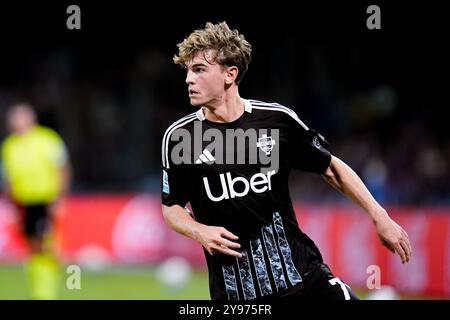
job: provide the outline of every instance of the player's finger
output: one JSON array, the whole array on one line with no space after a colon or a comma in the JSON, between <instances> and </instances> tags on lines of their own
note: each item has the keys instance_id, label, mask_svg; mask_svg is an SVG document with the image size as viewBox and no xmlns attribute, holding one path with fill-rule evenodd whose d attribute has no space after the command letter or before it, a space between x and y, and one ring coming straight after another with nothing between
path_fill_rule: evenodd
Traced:
<instances>
[{"instance_id":1,"label":"player's finger","mask_svg":"<svg viewBox=\"0 0 450 320\"><path fill-rule=\"evenodd\" d=\"M413 255L412 254L412 247L410 241L408 237L404 238L403 240L407 246L408 248L409 256Z\"/></svg>"},{"instance_id":2,"label":"player's finger","mask_svg":"<svg viewBox=\"0 0 450 320\"><path fill-rule=\"evenodd\" d=\"M409 240L409 237L406 231L402 228L401 231L404 236Z\"/></svg>"},{"instance_id":3,"label":"player's finger","mask_svg":"<svg viewBox=\"0 0 450 320\"><path fill-rule=\"evenodd\" d=\"M406 262L409 262L410 258L410 248L408 244L408 241L406 240L400 240L400 244L402 247L405 253L406 257Z\"/></svg>"},{"instance_id":4,"label":"player's finger","mask_svg":"<svg viewBox=\"0 0 450 320\"><path fill-rule=\"evenodd\" d=\"M228 240L224 238L222 238L220 242L223 245L227 247L237 249L241 247L242 246L238 243Z\"/></svg>"},{"instance_id":5,"label":"player's finger","mask_svg":"<svg viewBox=\"0 0 450 320\"><path fill-rule=\"evenodd\" d=\"M394 247L396 251L399 255L402 261L402 263L405 263L406 259L406 255L401 245L399 244L401 243L397 243L393 245L395 246Z\"/></svg>"},{"instance_id":6,"label":"player's finger","mask_svg":"<svg viewBox=\"0 0 450 320\"><path fill-rule=\"evenodd\" d=\"M407 244L409 248L410 256L412 253L412 246L411 246L408 234L402 229L404 235L405 241Z\"/></svg>"},{"instance_id":7,"label":"player's finger","mask_svg":"<svg viewBox=\"0 0 450 320\"><path fill-rule=\"evenodd\" d=\"M221 233L221 235L229 239L233 240L237 240L238 238L239 237L233 234L233 233L224 228L222 228Z\"/></svg>"},{"instance_id":8,"label":"player's finger","mask_svg":"<svg viewBox=\"0 0 450 320\"><path fill-rule=\"evenodd\" d=\"M227 255L228 255L236 257L242 257L242 254L240 252L236 251L224 246L220 246L216 249L219 251Z\"/></svg>"}]
</instances>

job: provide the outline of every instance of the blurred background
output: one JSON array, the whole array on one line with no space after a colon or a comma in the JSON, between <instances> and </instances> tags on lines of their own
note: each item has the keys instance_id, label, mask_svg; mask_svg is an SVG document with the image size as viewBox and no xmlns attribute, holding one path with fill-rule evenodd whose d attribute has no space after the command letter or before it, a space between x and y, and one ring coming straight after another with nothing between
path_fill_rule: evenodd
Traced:
<instances>
[{"instance_id":1,"label":"blurred background","mask_svg":"<svg viewBox=\"0 0 450 320\"><path fill-rule=\"evenodd\" d=\"M324 3L293 8L289 5L254 8L232 3L216 8L201 2L180 6L153 8L138 3L93 5L81 1L81 30L66 30L67 2L55 5L28 4L21 7L1 4L0 9L0 139L6 138L5 113L8 106L19 97L29 99L35 106L41 123L58 131L67 143L73 172L71 195L59 209L56 224L57 242L61 258L67 264L82 265L82 289L69 291L62 282L61 297L65 299L209 299L208 284L201 246L166 229L159 208L160 176L160 142L166 128L176 119L193 111L188 101L184 71L171 63L177 44L194 29L203 27L207 21L216 22L226 20L230 27L238 29L253 46L252 62L240 88L241 97L281 103L293 109L306 124L320 132L331 144L330 151L345 161L359 174L375 197L409 232L414 248L413 261L406 267L377 243L375 231L365 215L316 175L293 172L290 183L300 225L317 243L335 272L364 297L372 293L366 286L368 265L381 266L382 284L393 287L399 298L450 298L450 138L445 110L448 106L445 73L448 57L443 47L446 35L435 8L397 8L381 3L381 30L367 30L367 3L339 6ZM28 254L17 228L17 219L13 208L4 198L0 198L0 299L27 299L27 291L20 263Z\"/></svg>"}]
</instances>

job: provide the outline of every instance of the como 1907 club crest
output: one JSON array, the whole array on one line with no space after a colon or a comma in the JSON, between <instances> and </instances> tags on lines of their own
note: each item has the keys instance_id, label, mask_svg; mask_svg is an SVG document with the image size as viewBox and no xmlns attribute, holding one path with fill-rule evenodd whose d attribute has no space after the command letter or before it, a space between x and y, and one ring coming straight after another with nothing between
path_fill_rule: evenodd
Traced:
<instances>
[{"instance_id":1,"label":"como 1907 club crest","mask_svg":"<svg viewBox=\"0 0 450 320\"><path fill-rule=\"evenodd\" d=\"M270 136L265 135L267 134L262 134L264 135L260 138L258 138L258 142L256 144L268 157L273 149L274 144L275 146L275 140Z\"/></svg>"}]
</instances>

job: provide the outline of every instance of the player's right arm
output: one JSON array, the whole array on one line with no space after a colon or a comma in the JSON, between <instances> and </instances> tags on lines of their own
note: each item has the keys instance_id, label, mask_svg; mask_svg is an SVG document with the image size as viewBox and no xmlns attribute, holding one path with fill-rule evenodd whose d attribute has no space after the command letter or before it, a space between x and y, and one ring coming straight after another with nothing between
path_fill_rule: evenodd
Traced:
<instances>
[{"instance_id":1,"label":"player's right arm","mask_svg":"<svg viewBox=\"0 0 450 320\"><path fill-rule=\"evenodd\" d=\"M222 227L210 226L197 222L189 213L187 209L175 204L169 207L163 204L162 207L163 216L166 223L171 229L200 243L209 254L213 255L221 253L232 256L241 257L241 254L235 250L240 248L240 244L234 241L238 240L238 237L229 231Z\"/></svg>"},{"instance_id":2,"label":"player's right arm","mask_svg":"<svg viewBox=\"0 0 450 320\"><path fill-rule=\"evenodd\" d=\"M162 145L162 179L161 183L162 195L162 211L165 222L171 229L200 243L210 255L220 254L218 253L239 257L242 255L234 249L240 248L240 243L234 242L239 238L223 227L215 226L210 226L197 222L187 209L185 208L190 199L191 187L189 184L190 179L189 174L189 166L184 166L177 161L177 163L171 159L171 153L173 146L171 139L171 134L176 129L173 124L166 132L163 138ZM173 130L169 130L172 126Z\"/></svg>"},{"instance_id":3,"label":"player's right arm","mask_svg":"<svg viewBox=\"0 0 450 320\"><path fill-rule=\"evenodd\" d=\"M3 177L2 186L2 191L3 195L7 198L10 198L10 187L7 179L5 178L7 177Z\"/></svg>"},{"instance_id":4,"label":"player's right arm","mask_svg":"<svg viewBox=\"0 0 450 320\"><path fill-rule=\"evenodd\" d=\"M2 187L3 194L8 200L11 196L11 188L8 175L9 175L9 171L7 167L7 160L8 162L7 155L7 149L6 140L1 144L0 148L1 166L0 170L2 170L2 183L1 187Z\"/></svg>"}]
</instances>

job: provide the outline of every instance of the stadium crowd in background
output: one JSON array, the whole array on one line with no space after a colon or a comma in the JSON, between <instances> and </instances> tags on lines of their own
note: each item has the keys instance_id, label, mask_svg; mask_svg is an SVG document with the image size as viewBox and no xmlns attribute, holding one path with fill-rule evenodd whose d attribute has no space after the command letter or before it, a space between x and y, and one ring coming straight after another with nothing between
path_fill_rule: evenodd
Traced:
<instances>
[{"instance_id":1,"label":"stadium crowd in background","mask_svg":"<svg viewBox=\"0 0 450 320\"><path fill-rule=\"evenodd\" d=\"M288 56L282 69L272 68L265 70L268 81L264 85L254 80L262 76L258 63L268 59L277 59L277 55L271 50L255 59L243 97L257 95L263 101L275 96L284 99L281 103L290 107L326 136L334 138L329 141L333 153L344 158L361 176L373 194L381 203L450 204L450 139L441 118L433 116L432 110L438 106L404 84L407 80L398 78L391 70L400 53L388 52L383 62L362 44L346 41L341 48L348 47L346 56L342 49L316 45L303 45L296 57ZM41 122L59 131L65 139L73 159L74 180L73 189L78 192L105 191L159 191L159 146L161 134L173 118L191 112L187 99L171 92L183 92L179 79L183 78L183 73L172 65L162 48L144 48L120 52L92 52L49 49L32 56L23 51L17 60L21 67L3 58L0 62L9 82L0 86L0 121L4 122L8 105L18 96L25 96L35 103ZM346 201L312 175L302 174L293 176L291 183L292 197L305 201ZM279 42L286 51L299 45L284 39ZM0 139L7 135L6 126L0 126Z\"/></svg>"}]
</instances>

